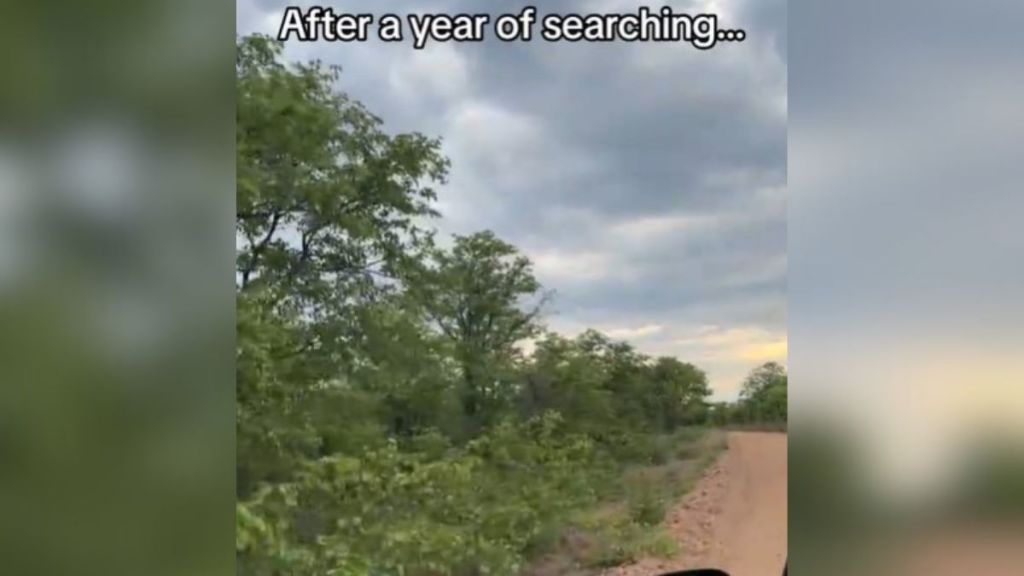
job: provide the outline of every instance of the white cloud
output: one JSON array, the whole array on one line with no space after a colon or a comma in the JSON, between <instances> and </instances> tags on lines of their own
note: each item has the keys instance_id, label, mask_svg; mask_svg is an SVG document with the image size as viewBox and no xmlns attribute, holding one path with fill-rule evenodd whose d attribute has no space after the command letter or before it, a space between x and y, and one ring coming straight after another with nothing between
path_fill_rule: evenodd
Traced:
<instances>
[{"instance_id":1,"label":"white cloud","mask_svg":"<svg viewBox=\"0 0 1024 576\"><path fill-rule=\"evenodd\" d=\"M422 50L407 50L391 64L388 76L389 85L404 99L411 99L431 96L443 99L449 105L454 105L467 96L470 89L470 73L468 61L452 44L442 43L433 43Z\"/></svg>"},{"instance_id":2,"label":"white cloud","mask_svg":"<svg viewBox=\"0 0 1024 576\"><path fill-rule=\"evenodd\" d=\"M444 148L452 163L449 185L441 196L439 204L441 212L450 221L445 224L456 232L467 233L481 228L480 223L498 219L504 203L516 189L532 185L534 180L549 165L544 161L545 149L545 135L542 124L531 116L514 112L484 100L470 100L452 108L445 119Z\"/></svg>"},{"instance_id":3,"label":"white cloud","mask_svg":"<svg viewBox=\"0 0 1024 576\"><path fill-rule=\"evenodd\" d=\"M619 222L612 225L609 232L613 239L617 242L625 242L633 244L645 244L658 241L664 241L670 237L677 238L680 233L700 233L714 229L719 220L713 216L705 214L675 214L673 215L658 215L641 217Z\"/></svg>"},{"instance_id":4,"label":"white cloud","mask_svg":"<svg viewBox=\"0 0 1024 576\"><path fill-rule=\"evenodd\" d=\"M621 273L613 263L610 255L598 252L585 252L577 253L561 252L554 249L528 253L534 264L534 268L537 275L545 284L555 286L564 286L607 278L613 273Z\"/></svg>"},{"instance_id":5,"label":"white cloud","mask_svg":"<svg viewBox=\"0 0 1024 576\"><path fill-rule=\"evenodd\" d=\"M612 328L605 330L606 335L614 339L621 339L630 341L641 340L658 334L664 331L664 327L656 324L649 324L636 327Z\"/></svg>"},{"instance_id":6,"label":"white cloud","mask_svg":"<svg viewBox=\"0 0 1024 576\"><path fill-rule=\"evenodd\" d=\"M462 153L486 160L493 166L506 168L519 165L512 162L527 159L541 142L544 135L542 125L536 119L524 114L515 112L486 101L474 101L466 103L453 113L451 123L452 134L450 136L454 146Z\"/></svg>"}]
</instances>

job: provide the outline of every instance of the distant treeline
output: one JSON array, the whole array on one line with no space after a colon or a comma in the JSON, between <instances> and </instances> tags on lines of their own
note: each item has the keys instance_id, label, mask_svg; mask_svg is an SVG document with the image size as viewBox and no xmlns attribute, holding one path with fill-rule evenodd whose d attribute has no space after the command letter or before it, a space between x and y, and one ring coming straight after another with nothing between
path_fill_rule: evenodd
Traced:
<instances>
[{"instance_id":1,"label":"distant treeline","mask_svg":"<svg viewBox=\"0 0 1024 576\"><path fill-rule=\"evenodd\" d=\"M715 403L710 406L709 411L708 423L718 426L754 429L784 429L788 419L788 376L785 368L777 363L771 362L754 369L745 380L738 401L730 403Z\"/></svg>"}]
</instances>

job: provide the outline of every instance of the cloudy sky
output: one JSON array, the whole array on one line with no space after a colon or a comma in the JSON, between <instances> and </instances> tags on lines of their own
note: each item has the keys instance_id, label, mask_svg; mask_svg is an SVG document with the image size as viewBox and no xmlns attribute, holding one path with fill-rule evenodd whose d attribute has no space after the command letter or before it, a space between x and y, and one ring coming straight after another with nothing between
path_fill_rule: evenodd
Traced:
<instances>
[{"instance_id":1,"label":"cloudy sky","mask_svg":"<svg viewBox=\"0 0 1024 576\"><path fill-rule=\"evenodd\" d=\"M288 43L285 56L295 60L317 59L343 67L339 87L383 118L389 131L418 131L441 138L452 165L450 183L440 191L441 231L459 234L488 228L523 249L534 261L539 278L556 293L547 319L552 328L570 335L593 326L652 355L672 355L708 370L717 397L733 398L745 373L760 362L786 359L786 167L787 84L785 0L708 0L670 3L678 12L716 12L725 28L745 28L748 40L699 51L687 44L498 42L430 44L423 52L403 44ZM277 33L285 0L237 0L238 33ZM639 4L628 0L567 0L542 3L540 12L629 12ZM484 4L461 0L437 0L430 2L388 2L393 12L479 12ZM380 13L380 3L327 1L336 11ZM487 2L491 13L517 12L529 2Z\"/></svg>"}]
</instances>

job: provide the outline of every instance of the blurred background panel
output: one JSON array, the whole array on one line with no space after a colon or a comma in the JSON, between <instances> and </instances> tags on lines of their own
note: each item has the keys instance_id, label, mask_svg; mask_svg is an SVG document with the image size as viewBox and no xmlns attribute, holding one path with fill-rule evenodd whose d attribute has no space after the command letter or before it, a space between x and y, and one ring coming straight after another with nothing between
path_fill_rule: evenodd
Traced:
<instances>
[{"instance_id":1,"label":"blurred background panel","mask_svg":"<svg viewBox=\"0 0 1024 576\"><path fill-rule=\"evenodd\" d=\"M984 0L966 5L943 0L845 3L798 0L790 3L789 259L791 407L790 468L791 565L795 574L1024 574L1024 402L1024 304L1024 242L1021 152L1024 148L1024 63L1019 26L1024 20L1024 3Z\"/></svg>"},{"instance_id":2,"label":"blurred background panel","mask_svg":"<svg viewBox=\"0 0 1024 576\"><path fill-rule=\"evenodd\" d=\"M233 2L225 1L108 0L72 3L52 1L5 3L0 25L0 327L0 571L10 574L223 574L233 570L234 431L233 360L233 207L234 203Z\"/></svg>"}]
</instances>

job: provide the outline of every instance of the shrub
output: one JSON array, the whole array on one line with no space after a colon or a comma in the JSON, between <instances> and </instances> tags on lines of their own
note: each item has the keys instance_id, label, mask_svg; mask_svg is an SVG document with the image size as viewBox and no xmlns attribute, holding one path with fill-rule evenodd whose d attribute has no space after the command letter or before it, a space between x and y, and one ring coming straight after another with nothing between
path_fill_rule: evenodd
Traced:
<instances>
[{"instance_id":1,"label":"shrub","mask_svg":"<svg viewBox=\"0 0 1024 576\"><path fill-rule=\"evenodd\" d=\"M654 495L645 495L630 502L630 517L639 524L647 526L653 526L659 524L664 520L666 513L666 504L664 500Z\"/></svg>"},{"instance_id":2,"label":"shrub","mask_svg":"<svg viewBox=\"0 0 1024 576\"><path fill-rule=\"evenodd\" d=\"M428 432L410 438L402 452L394 441L379 449L366 451L361 457L332 456L307 464L292 483L278 485L239 507L240 553L248 567L258 564L284 566L282 573L308 572L424 574L514 574L522 564L527 551L550 544L573 511L592 505L598 498L587 471L592 466L599 470L593 444L585 437L562 434L560 417L552 413L521 424L502 423L461 450L452 448L440 434ZM264 545L272 533L277 546ZM272 526L283 526L282 532L273 533Z\"/></svg>"},{"instance_id":3,"label":"shrub","mask_svg":"<svg viewBox=\"0 0 1024 576\"><path fill-rule=\"evenodd\" d=\"M421 454L425 460L438 460L444 457L452 447L450 440L446 437L436 430L431 429L416 434L408 439L403 447L405 452Z\"/></svg>"}]
</instances>

